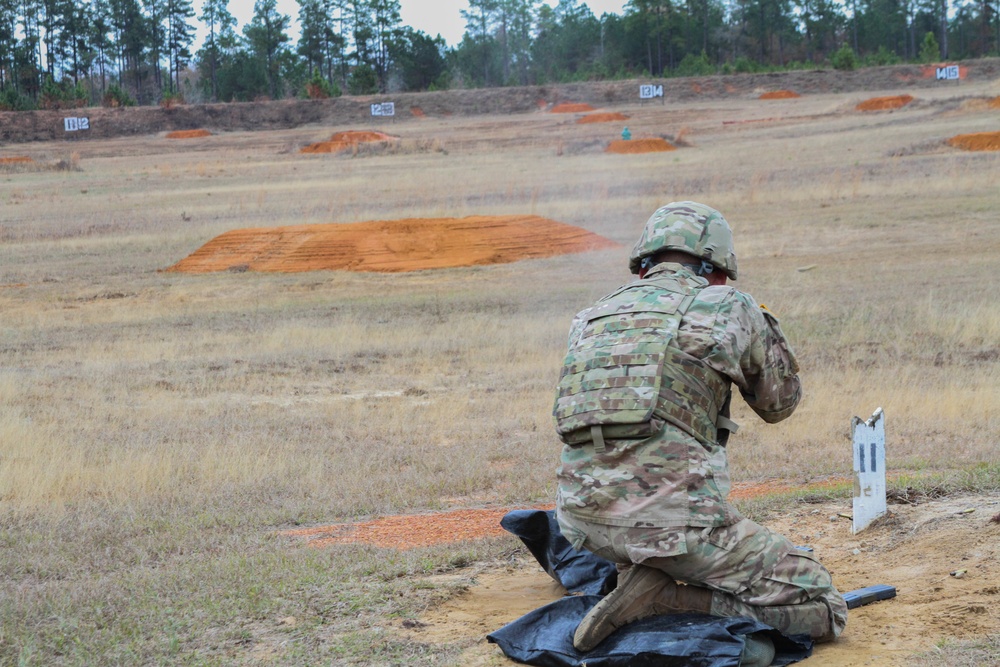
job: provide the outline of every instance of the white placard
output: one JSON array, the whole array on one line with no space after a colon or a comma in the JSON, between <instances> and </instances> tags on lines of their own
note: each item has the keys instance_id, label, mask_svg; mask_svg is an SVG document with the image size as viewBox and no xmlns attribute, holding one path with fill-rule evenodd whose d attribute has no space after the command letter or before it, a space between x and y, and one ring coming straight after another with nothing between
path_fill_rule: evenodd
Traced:
<instances>
[{"instance_id":1,"label":"white placard","mask_svg":"<svg viewBox=\"0 0 1000 667\"><path fill-rule=\"evenodd\" d=\"M852 532L856 534L867 527L873 521L886 513L885 427L883 410L880 406L866 422L857 417L852 418L852 433L855 482L854 487Z\"/></svg>"},{"instance_id":2,"label":"white placard","mask_svg":"<svg viewBox=\"0 0 1000 667\"><path fill-rule=\"evenodd\" d=\"M958 65L948 65L950 66L936 67L936 80L960 80L960 71Z\"/></svg>"},{"instance_id":3,"label":"white placard","mask_svg":"<svg viewBox=\"0 0 1000 667\"><path fill-rule=\"evenodd\" d=\"M374 117L379 116L393 116L395 115L393 102L384 102L382 103L375 103L371 104L371 115Z\"/></svg>"},{"instance_id":4,"label":"white placard","mask_svg":"<svg viewBox=\"0 0 1000 667\"><path fill-rule=\"evenodd\" d=\"M89 118L64 118L64 127L66 132L89 130Z\"/></svg>"},{"instance_id":5,"label":"white placard","mask_svg":"<svg viewBox=\"0 0 1000 667\"><path fill-rule=\"evenodd\" d=\"M647 84L643 85L640 85L640 99L652 99L656 97L663 97L663 85L658 85Z\"/></svg>"}]
</instances>

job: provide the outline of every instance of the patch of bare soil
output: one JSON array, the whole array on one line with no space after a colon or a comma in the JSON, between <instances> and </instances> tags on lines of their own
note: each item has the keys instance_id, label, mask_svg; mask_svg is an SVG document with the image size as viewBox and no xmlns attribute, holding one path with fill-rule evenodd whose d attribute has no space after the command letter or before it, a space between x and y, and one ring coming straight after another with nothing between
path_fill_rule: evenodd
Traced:
<instances>
[{"instance_id":1,"label":"patch of bare soil","mask_svg":"<svg viewBox=\"0 0 1000 667\"><path fill-rule=\"evenodd\" d=\"M165 135L167 139L186 139L207 137L213 135L210 131L203 129L196 129L192 130L179 130L170 132Z\"/></svg>"},{"instance_id":2,"label":"patch of bare soil","mask_svg":"<svg viewBox=\"0 0 1000 667\"><path fill-rule=\"evenodd\" d=\"M664 139L660 138L641 138L643 139L621 140L613 140L604 151L609 153L628 154L634 154L671 151L676 150L676 147Z\"/></svg>"},{"instance_id":3,"label":"patch of bare soil","mask_svg":"<svg viewBox=\"0 0 1000 667\"><path fill-rule=\"evenodd\" d=\"M9 157L0 157L0 164L22 164L34 162L32 158L27 156L11 156Z\"/></svg>"},{"instance_id":4,"label":"patch of bare soil","mask_svg":"<svg viewBox=\"0 0 1000 667\"><path fill-rule=\"evenodd\" d=\"M587 114L579 118L576 122L581 124L598 123L621 121L628 120L629 116L621 113L613 112L608 112L604 113L593 113Z\"/></svg>"},{"instance_id":5,"label":"patch of bare soil","mask_svg":"<svg viewBox=\"0 0 1000 667\"><path fill-rule=\"evenodd\" d=\"M227 132L279 130L314 124L328 126L371 123L371 97L346 95L327 99L302 99L238 103L190 104L168 107L89 108L79 113L90 118L90 129L74 139L80 141L158 133L193 127L210 127ZM664 89L663 103L757 95L759 91L780 88L804 94L823 94L862 91L890 91L903 87L911 89L940 87L943 83L935 80L935 68L916 64L866 68L849 71L823 69L719 75L673 79ZM438 117L531 113L546 108L546 99L574 100L599 107L635 103L637 87L648 80L627 80L578 82L538 86L468 89L396 94L392 96L398 108L418 107L429 116ZM0 142L48 141L66 139L60 110L21 112L4 112L0 130ZM960 64L962 82L993 82L1000 76L1000 58L985 58Z\"/></svg>"},{"instance_id":6,"label":"patch of bare soil","mask_svg":"<svg viewBox=\"0 0 1000 667\"><path fill-rule=\"evenodd\" d=\"M988 106L991 108L1000 108L1000 96L999 96L995 98L994 98L989 101Z\"/></svg>"},{"instance_id":7,"label":"patch of bare soil","mask_svg":"<svg viewBox=\"0 0 1000 667\"><path fill-rule=\"evenodd\" d=\"M1000 524L991 520L1000 508L1000 496L956 496L910 505L892 505L889 514L863 533L851 535L851 521L838 515L852 511L850 501L801 505L785 515L762 521L765 525L790 537L796 544L811 546L820 560L829 568L841 592L876 584L895 585L898 597L851 610L845 632L835 643L816 645L813 657L805 663L829 667L906 666L912 653L930 650L943 640L980 638L1000 628ZM495 646L486 643L484 636L528 612L561 597L565 592L530 559L514 563L499 563L441 577L439 583L453 583L463 577L469 588L427 612L413 628L398 628L415 641L456 643L468 646L460 662L471 667L511 664Z\"/></svg>"},{"instance_id":8,"label":"patch of bare soil","mask_svg":"<svg viewBox=\"0 0 1000 667\"><path fill-rule=\"evenodd\" d=\"M343 523L284 531L282 535L305 539L310 546L320 547L348 543L363 543L384 548L406 549L461 542L467 540L500 536L507 533L500 527L500 520L510 508L493 509L462 509L444 512L389 516L365 522ZM803 485L783 480L772 480L758 483L734 484L729 497L735 500L748 499L784 493ZM817 492L843 487L851 482L845 478L832 478L827 480L809 484L809 488ZM552 509L554 505L539 505L532 509Z\"/></svg>"},{"instance_id":9,"label":"patch of bare soil","mask_svg":"<svg viewBox=\"0 0 1000 667\"><path fill-rule=\"evenodd\" d=\"M308 154L329 153L335 153L351 149L361 143L391 143L399 140L398 138L378 131L347 131L335 133L328 141L315 143L302 148L299 152Z\"/></svg>"},{"instance_id":10,"label":"patch of bare soil","mask_svg":"<svg viewBox=\"0 0 1000 667\"><path fill-rule=\"evenodd\" d=\"M509 509L465 509L441 513L417 515L390 516L367 522L339 524L284 531L283 535L307 539L310 546L321 547L346 543L364 543L384 548L407 549L506 535L499 522Z\"/></svg>"},{"instance_id":11,"label":"patch of bare soil","mask_svg":"<svg viewBox=\"0 0 1000 667\"><path fill-rule=\"evenodd\" d=\"M1000 132L984 132L959 135L950 138L945 142L954 147L965 150L976 151L995 151L1000 150Z\"/></svg>"},{"instance_id":12,"label":"patch of bare soil","mask_svg":"<svg viewBox=\"0 0 1000 667\"><path fill-rule=\"evenodd\" d=\"M788 99L801 97L801 95L791 90L777 90L763 93L758 98L764 100L775 99Z\"/></svg>"},{"instance_id":13,"label":"patch of bare soil","mask_svg":"<svg viewBox=\"0 0 1000 667\"><path fill-rule=\"evenodd\" d=\"M321 270L343 270L369 272L398 272L492 264L617 247L616 242L577 227L536 216L473 216L457 219L410 219L342 224L327 224L233 230L219 236L165 271L192 273L223 271L299 272Z\"/></svg>"},{"instance_id":14,"label":"patch of bare soil","mask_svg":"<svg viewBox=\"0 0 1000 667\"><path fill-rule=\"evenodd\" d=\"M897 96L889 96L872 98L864 101L856 105L856 110L863 111L868 111L891 110L900 108L910 103L915 99L910 95L899 95Z\"/></svg>"},{"instance_id":15,"label":"patch of bare soil","mask_svg":"<svg viewBox=\"0 0 1000 667\"><path fill-rule=\"evenodd\" d=\"M553 106L550 112L555 113L577 113L595 111L594 107L589 104L583 103L560 103Z\"/></svg>"},{"instance_id":16,"label":"patch of bare soil","mask_svg":"<svg viewBox=\"0 0 1000 667\"><path fill-rule=\"evenodd\" d=\"M418 106L412 106L410 109L411 114L415 117L420 118L426 118L426 113Z\"/></svg>"}]
</instances>

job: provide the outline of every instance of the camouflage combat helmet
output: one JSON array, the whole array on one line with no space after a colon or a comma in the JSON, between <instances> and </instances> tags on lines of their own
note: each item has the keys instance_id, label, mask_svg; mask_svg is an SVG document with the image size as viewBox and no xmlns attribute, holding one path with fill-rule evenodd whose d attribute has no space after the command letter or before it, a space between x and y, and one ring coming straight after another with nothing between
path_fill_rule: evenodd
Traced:
<instances>
[{"instance_id":1,"label":"camouflage combat helmet","mask_svg":"<svg viewBox=\"0 0 1000 667\"><path fill-rule=\"evenodd\" d=\"M706 205L690 201L669 203L658 209L648 220L641 236L631 252L629 266L632 274L638 274L643 259L663 251L672 250L684 252L706 261L725 272L734 281L737 277L737 266L731 228L720 212Z\"/></svg>"}]
</instances>

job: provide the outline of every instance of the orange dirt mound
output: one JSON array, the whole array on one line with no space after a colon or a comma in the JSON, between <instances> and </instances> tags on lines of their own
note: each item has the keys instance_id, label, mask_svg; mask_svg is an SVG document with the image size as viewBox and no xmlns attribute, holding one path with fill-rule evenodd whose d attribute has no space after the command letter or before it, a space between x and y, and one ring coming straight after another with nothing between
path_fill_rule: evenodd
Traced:
<instances>
[{"instance_id":1,"label":"orange dirt mound","mask_svg":"<svg viewBox=\"0 0 1000 667\"><path fill-rule=\"evenodd\" d=\"M621 140L612 141L606 149L606 152L624 154L635 154L642 153L671 151L676 150L676 147L665 140L660 138L647 138L645 139Z\"/></svg>"},{"instance_id":2,"label":"orange dirt mound","mask_svg":"<svg viewBox=\"0 0 1000 667\"><path fill-rule=\"evenodd\" d=\"M594 111L595 109L591 105L584 103L561 103L552 107L551 112L554 113L576 113Z\"/></svg>"},{"instance_id":3,"label":"orange dirt mound","mask_svg":"<svg viewBox=\"0 0 1000 667\"><path fill-rule=\"evenodd\" d=\"M174 272L197 273L224 271L298 272L320 270L345 270L367 272L399 272L501 263L616 247L617 243L577 227L536 216L474 216L458 219L411 219L340 224L327 224L233 230L216 237L189 256L166 270Z\"/></svg>"},{"instance_id":4,"label":"orange dirt mound","mask_svg":"<svg viewBox=\"0 0 1000 667\"><path fill-rule=\"evenodd\" d=\"M797 93L790 90L779 90L775 91L771 91L760 94L759 99L765 100L770 99L788 99L802 97Z\"/></svg>"},{"instance_id":5,"label":"orange dirt mound","mask_svg":"<svg viewBox=\"0 0 1000 667\"><path fill-rule=\"evenodd\" d=\"M871 111L897 109L902 107L912 102L914 98L910 95L901 95L897 96L892 96L872 98L857 104L856 109L860 111Z\"/></svg>"},{"instance_id":6,"label":"orange dirt mound","mask_svg":"<svg viewBox=\"0 0 1000 667\"><path fill-rule=\"evenodd\" d=\"M977 151L995 151L1000 150L1000 132L984 132L982 133L977 133L958 135L948 139L946 143L954 147L966 150Z\"/></svg>"},{"instance_id":7,"label":"orange dirt mound","mask_svg":"<svg viewBox=\"0 0 1000 667\"><path fill-rule=\"evenodd\" d=\"M12 156L10 157L4 157L0 158L0 164L9 164L26 163L30 163L34 161L31 157L23 156Z\"/></svg>"},{"instance_id":8,"label":"orange dirt mound","mask_svg":"<svg viewBox=\"0 0 1000 667\"><path fill-rule=\"evenodd\" d=\"M426 116L425 112L421 108L417 106L410 107L411 114L415 117L421 118Z\"/></svg>"},{"instance_id":9,"label":"orange dirt mound","mask_svg":"<svg viewBox=\"0 0 1000 667\"><path fill-rule=\"evenodd\" d=\"M169 132L166 136L166 138L173 139L181 139L198 138L211 136L211 132L203 129L196 129L194 130L182 130Z\"/></svg>"},{"instance_id":10,"label":"orange dirt mound","mask_svg":"<svg viewBox=\"0 0 1000 667\"><path fill-rule=\"evenodd\" d=\"M348 131L335 133L327 142L319 142L302 148L300 153L334 153L349 149L361 143L386 142L397 141L397 137L374 131Z\"/></svg>"},{"instance_id":11,"label":"orange dirt mound","mask_svg":"<svg viewBox=\"0 0 1000 667\"><path fill-rule=\"evenodd\" d=\"M592 113L580 117L576 122L581 124L620 121L628 120L629 116L619 113Z\"/></svg>"},{"instance_id":12,"label":"orange dirt mound","mask_svg":"<svg viewBox=\"0 0 1000 667\"><path fill-rule=\"evenodd\" d=\"M1000 108L1000 96L999 96L989 101L988 106L991 108Z\"/></svg>"}]
</instances>

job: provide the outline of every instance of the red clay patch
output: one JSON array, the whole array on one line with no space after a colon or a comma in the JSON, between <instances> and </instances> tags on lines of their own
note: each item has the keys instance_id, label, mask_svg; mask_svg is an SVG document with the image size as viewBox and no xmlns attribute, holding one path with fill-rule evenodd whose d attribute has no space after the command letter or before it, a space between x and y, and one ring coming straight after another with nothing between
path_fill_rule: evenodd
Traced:
<instances>
[{"instance_id":1,"label":"red clay patch","mask_svg":"<svg viewBox=\"0 0 1000 667\"><path fill-rule=\"evenodd\" d=\"M900 95L898 96L891 96L872 98L856 105L856 110L863 111L892 110L900 108L912 102L914 98L910 95Z\"/></svg>"},{"instance_id":2,"label":"red clay patch","mask_svg":"<svg viewBox=\"0 0 1000 667\"><path fill-rule=\"evenodd\" d=\"M623 154L633 154L672 151L677 148L662 138L647 138L645 139L621 140L615 140L611 142L604 152Z\"/></svg>"},{"instance_id":3,"label":"red clay patch","mask_svg":"<svg viewBox=\"0 0 1000 667\"><path fill-rule=\"evenodd\" d=\"M1000 108L1000 96L999 96L995 98L994 98L988 102L988 106L991 108Z\"/></svg>"},{"instance_id":4,"label":"red clay patch","mask_svg":"<svg viewBox=\"0 0 1000 667\"><path fill-rule=\"evenodd\" d=\"M502 263L617 247L615 242L577 227L536 216L474 216L457 219L410 219L342 224L327 224L233 230L213 239L192 254L165 270L170 272L201 273L224 271L298 272L321 270L344 270L366 272L400 272Z\"/></svg>"},{"instance_id":5,"label":"red clay patch","mask_svg":"<svg viewBox=\"0 0 1000 667\"><path fill-rule=\"evenodd\" d=\"M411 114L415 117L421 118L426 117L425 113L421 108L417 106L410 107Z\"/></svg>"},{"instance_id":6,"label":"red clay patch","mask_svg":"<svg viewBox=\"0 0 1000 667\"><path fill-rule=\"evenodd\" d=\"M305 538L310 546L323 547L337 544L364 543L383 548L410 549L500 536L509 534L500 526L500 520L511 508L495 509L465 509L440 513L390 516L371 521L356 523L346 523L283 531L284 536ZM783 493L796 488L783 480L735 485L730 495L730 499L745 499ZM846 478L841 480L835 479L807 485L807 488L819 491L838 488L850 483ZM553 509L551 504L531 507L544 510Z\"/></svg>"},{"instance_id":7,"label":"red clay patch","mask_svg":"<svg viewBox=\"0 0 1000 667\"><path fill-rule=\"evenodd\" d=\"M554 113L577 113L594 111L595 109L591 105L584 103L561 103L552 107L551 112Z\"/></svg>"},{"instance_id":8,"label":"red clay patch","mask_svg":"<svg viewBox=\"0 0 1000 667\"><path fill-rule=\"evenodd\" d=\"M779 90L775 91L771 91L760 94L759 99L765 100L774 99L783 99L798 98L802 95L790 90Z\"/></svg>"},{"instance_id":9,"label":"red clay patch","mask_svg":"<svg viewBox=\"0 0 1000 667\"><path fill-rule=\"evenodd\" d=\"M995 151L1000 150L1000 132L984 132L982 133L977 133L958 135L948 139L946 143L954 147L965 150L976 151Z\"/></svg>"},{"instance_id":10,"label":"red clay patch","mask_svg":"<svg viewBox=\"0 0 1000 667\"><path fill-rule=\"evenodd\" d=\"M582 124L621 121L628 120L629 116L619 113L590 113L579 118L576 122Z\"/></svg>"},{"instance_id":11,"label":"red clay patch","mask_svg":"<svg viewBox=\"0 0 1000 667\"><path fill-rule=\"evenodd\" d=\"M0 157L0 164L14 164L29 163L33 162L33 158L26 156L13 156L9 157Z\"/></svg>"},{"instance_id":12,"label":"red clay patch","mask_svg":"<svg viewBox=\"0 0 1000 667\"><path fill-rule=\"evenodd\" d=\"M185 139L207 137L212 135L212 133L204 129L196 129L194 130L185 130L173 131L166 134L166 138L173 139Z\"/></svg>"},{"instance_id":13,"label":"red clay patch","mask_svg":"<svg viewBox=\"0 0 1000 667\"><path fill-rule=\"evenodd\" d=\"M381 142L386 143L397 141L399 138L376 131L347 131L335 133L328 141L315 143L302 148L299 152L308 154L335 153L350 149L361 143L376 143Z\"/></svg>"},{"instance_id":14,"label":"red clay patch","mask_svg":"<svg viewBox=\"0 0 1000 667\"><path fill-rule=\"evenodd\" d=\"M309 546L321 547L347 543L363 543L385 548L408 549L494 537L509 534L500 525L500 520L510 509L469 509L435 514L391 516L367 522L329 525L306 529L299 529L282 532L286 536L307 538Z\"/></svg>"}]
</instances>

